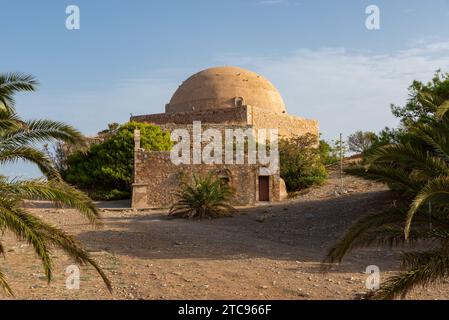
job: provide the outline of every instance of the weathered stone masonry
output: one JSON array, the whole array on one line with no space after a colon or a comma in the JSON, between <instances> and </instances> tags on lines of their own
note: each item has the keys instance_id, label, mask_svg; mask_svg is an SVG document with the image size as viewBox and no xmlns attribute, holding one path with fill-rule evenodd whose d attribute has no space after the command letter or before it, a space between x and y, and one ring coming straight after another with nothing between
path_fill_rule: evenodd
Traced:
<instances>
[{"instance_id":1,"label":"weathered stone masonry","mask_svg":"<svg viewBox=\"0 0 449 320\"><path fill-rule=\"evenodd\" d=\"M178 128L184 128L190 131L194 121L201 121L204 131L208 128L219 129L222 133L229 128L278 129L281 137L290 137L310 133L318 136L318 121L288 115L282 98L274 86L267 80L257 74L241 68L231 67L218 67L202 71L189 78L179 87L166 107L166 113L130 117L132 121L155 124L168 131ZM140 148L139 138L137 135L134 165L134 178L132 204L133 208L168 207L176 200L175 193L179 187L181 176L188 181L194 175L205 175L213 170L226 180L236 192L231 202L235 205L252 205L264 198L265 201L278 201L286 196L285 185L278 173L265 177L260 175L260 166L256 164L223 164L189 164L175 165L171 161L169 152L149 152Z\"/></svg>"}]
</instances>

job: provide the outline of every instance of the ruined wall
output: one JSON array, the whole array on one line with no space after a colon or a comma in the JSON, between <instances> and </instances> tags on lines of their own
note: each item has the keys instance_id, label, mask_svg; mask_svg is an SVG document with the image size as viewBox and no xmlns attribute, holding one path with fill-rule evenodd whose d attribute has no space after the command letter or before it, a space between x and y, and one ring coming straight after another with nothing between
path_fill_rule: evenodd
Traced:
<instances>
[{"instance_id":1,"label":"ruined wall","mask_svg":"<svg viewBox=\"0 0 449 320\"><path fill-rule=\"evenodd\" d=\"M291 137L296 135L300 136L309 133L319 136L319 132L318 121L285 114L274 113L255 107L247 106L247 120L248 124L252 125L256 128L278 128L280 137Z\"/></svg>"},{"instance_id":2,"label":"ruined wall","mask_svg":"<svg viewBox=\"0 0 449 320\"><path fill-rule=\"evenodd\" d=\"M238 124L247 124L247 115L246 108L238 107L233 108L228 108L200 111L196 111L172 113L165 113L135 116L131 117L130 121L152 123L157 125L170 124L191 124L195 121L200 121L205 123Z\"/></svg>"},{"instance_id":3,"label":"ruined wall","mask_svg":"<svg viewBox=\"0 0 449 320\"><path fill-rule=\"evenodd\" d=\"M219 176L229 178L230 186L236 190L231 204L238 205L245 205L254 204L257 200L257 184L258 166L246 164L240 165L207 165L203 164L199 165L185 165L187 164L176 165L172 163L169 152L151 152L141 149L135 150L135 174L133 188L132 208L168 207L176 201L176 197L175 193L179 188L182 176L191 182L193 174L204 176L213 170L220 171Z\"/></svg>"},{"instance_id":4,"label":"ruined wall","mask_svg":"<svg viewBox=\"0 0 449 320\"><path fill-rule=\"evenodd\" d=\"M159 125L171 125L171 127L176 127L176 125L190 125L195 121L200 121L203 123L229 125L251 126L263 129L278 128L280 136L287 137L309 133L319 136L319 132L318 121L299 117L283 113L276 113L260 108L252 106L241 106L243 107L228 108L199 111L172 113L164 113L131 117L130 121L144 122Z\"/></svg>"},{"instance_id":5,"label":"ruined wall","mask_svg":"<svg viewBox=\"0 0 449 320\"><path fill-rule=\"evenodd\" d=\"M204 175L213 170L228 171L231 185L236 191L232 204L237 205L249 205L257 202L259 193L258 188L259 165L249 165L246 160L244 165L230 164L207 164L175 165L171 161L169 152L148 152L141 149L137 141L135 156L133 193L132 204L133 208L167 207L176 201L175 193L179 188L181 172L186 174L187 179L191 179L193 174ZM197 121L202 121L202 132L210 128L219 129L224 135L224 129L234 129L239 128L244 130L248 128L263 129L278 128L281 136L288 137L310 133L315 134L318 138L318 121L306 119L281 113L275 113L251 106L241 106L243 107L210 110L204 111L157 114L131 117L131 121L153 123L170 132L174 129L181 128L187 129L192 137L192 122ZM279 175L280 174L270 175L270 188L269 195L270 201L279 201L286 197L285 185ZM203 141L202 147L209 142Z\"/></svg>"}]
</instances>

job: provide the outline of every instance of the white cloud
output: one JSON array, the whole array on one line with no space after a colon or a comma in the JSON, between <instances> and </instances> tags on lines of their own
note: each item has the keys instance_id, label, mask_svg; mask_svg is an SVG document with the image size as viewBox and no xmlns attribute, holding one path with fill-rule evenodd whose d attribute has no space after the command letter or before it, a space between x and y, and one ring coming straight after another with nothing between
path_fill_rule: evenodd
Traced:
<instances>
[{"instance_id":1,"label":"white cloud","mask_svg":"<svg viewBox=\"0 0 449 320\"><path fill-rule=\"evenodd\" d=\"M437 69L449 72L449 42L435 42L386 54L376 54L369 51L356 51L343 48L325 48L317 50L301 49L282 57L259 57L223 56L218 60L223 64L237 64L256 71L270 79L280 91L286 103L289 113L319 120L321 130L325 138L330 139L336 138L341 131L346 135L360 129L377 131L386 126L395 126L398 122L390 113L390 104L404 104L408 93L407 89L414 79L425 81L430 80Z\"/></svg>"},{"instance_id":2,"label":"white cloud","mask_svg":"<svg viewBox=\"0 0 449 320\"><path fill-rule=\"evenodd\" d=\"M353 50L342 48L300 49L284 56L272 57L251 57L236 55L224 55L216 58L216 65L239 65L258 72L271 80L280 91L286 103L289 113L319 120L321 130L327 139L335 137L341 132L348 134L359 129L376 131L386 126L394 126L398 122L390 113L390 103L403 104L407 98L407 88L414 79L429 81L437 68L449 72L449 41L440 41L426 42L422 40L414 43L412 47L385 54L377 54L369 51ZM131 114L145 114L163 112L164 107L179 84L197 70L187 69L167 69L154 71L147 78L123 79L108 89L88 91L59 95L42 90L36 94L21 97L18 106L32 106L22 113L29 117L50 118L68 122L89 134L93 134L105 127L108 122L126 122Z\"/></svg>"}]
</instances>

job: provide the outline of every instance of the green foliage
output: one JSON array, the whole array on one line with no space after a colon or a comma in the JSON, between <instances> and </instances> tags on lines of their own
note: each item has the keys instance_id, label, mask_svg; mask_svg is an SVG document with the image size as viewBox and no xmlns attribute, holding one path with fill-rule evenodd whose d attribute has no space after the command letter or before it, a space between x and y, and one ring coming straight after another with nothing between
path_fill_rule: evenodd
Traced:
<instances>
[{"instance_id":1,"label":"green foliage","mask_svg":"<svg viewBox=\"0 0 449 320\"><path fill-rule=\"evenodd\" d=\"M338 151L326 141L324 140L320 140L319 145L319 152L320 158L323 164L327 166L327 165L331 165L337 163L339 159L338 155Z\"/></svg>"},{"instance_id":2,"label":"green foliage","mask_svg":"<svg viewBox=\"0 0 449 320\"><path fill-rule=\"evenodd\" d=\"M400 119L401 123L399 128L395 129L386 127L375 136L371 144L363 153L367 153L381 146L393 143L406 143L413 138L408 133L410 128L417 123L432 123L436 113L437 109L444 110L444 105L449 106L448 100L449 98L449 74L437 70L432 81L425 83L415 80L409 88L409 98L404 106L391 105L391 110L394 116Z\"/></svg>"},{"instance_id":3,"label":"green foliage","mask_svg":"<svg viewBox=\"0 0 449 320\"><path fill-rule=\"evenodd\" d=\"M436 111L437 107L441 106L445 101L449 100L449 73L443 73L439 70L438 70L431 81L425 84L419 81L414 81L412 85L409 88L409 98L405 106L401 106L391 105L392 114L401 119L401 122L405 127L416 122L424 122L431 121Z\"/></svg>"},{"instance_id":4,"label":"green foliage","mask_svg":"<svg viewBox=\"0 0 449 320\"><path fill-rule=\"evenodd\" d=\"M110 126L110 131L103 131L102 135L107 137L104 142L92 144L87 151L79 151L68 157L66 164L67 169L62 172L64 179L68 182L84 190L88 191L93 198L100 200L106 200L121 199L129 197L131 189L133 166L134 144L134 130L139 129L141 133L141 147L147 150L158 151L170 150L172 144L169 133L163 132L159 127L143 123L130 122L117 128L114 126Z\"/></svg>"},{"instance_id":5,"label":"green foliage","mask_svg":"<svg viewBox=\"0 0 449 320\"><path fill-rule=\"evenodd\" d=\"M179 199L176 203L172 205L169 211L169 215L181 217L190 219L195 218L201 219L208 218L216 218L229 215L235 212L235 208L230 205L229 201L233 194L233 191L228 184L217 176L214 172L210 172L205 178L193 175L193 185L183 180L181 183L181 190L177 194Z\"/></svg>"},{"instance_id":6,"label":"green foliage","mask_svg":"<svg viewBox=\"0 0 449 320\"><path fill-rule=\"evenodd\" d=\"M348 147L349 151L357 153L363 153L366 151L376 142L377 138L376 134L373 132L368 132L358 131L348 136Z\"/></svg>"},{"instance_id":7,"label":"green foliage","mask_svg":"<svg viewBox=\"0 0 449 320\"><path fill-rule=\"evenodd\" d=\"M410 136L405 128L401 127L396 129L386 127L379 132L380 133L376 133L368 132L369 136L368 141L365 148L359 148L357 152L361 153L363 155L369 154L374 150L382 146L383 146L395 143L404 143L409 142ZM353 135L348 137L348 144L352 144L349 140ZM356 150L354 147L352 151Z\"/></svg>"},{"instance_id":8,"label":"green foliage","mask_svg":"<svg viewBox=\"0 0 449 320\"><path fill-rule=\"evenodd\" d=\"M279 142L280 172L281 176L284 180L288 191L296 191L315 185L323 184L328 175L320 156L322 149L317 147L317 137L308 133L307 135L286 139L281 139Z\"/></svg>"},{"instance_id":9,"label":"green foliage","mask_svg":"<svg viewBox=\"0 0 449 320\"><path fill-rule=\"evenodd\" d=\"M95 190L90 191L90 194L89 194L92 199L106 201L118 200L129 199L131 196L131 192L127 190L126 191L114 189L110 190L95 189Z\"/></svg>"},{"instance_id":10,"label":"green foliage","mask_svg":"<svg viewBox=\"0 0 449 320\"><path fill-rule=\"evenodd\" d=\"M370 149L365 155L363 164L347 169L346 173L377 181L384 182L400 196L395 204L381 212L371 214L360 219L353 224L343 237L329 252L326 260L330 262L339 261L347 254L357 248L377 244L394 246L426 240L426 251L404 253L401 259L406 270L386 280L379 290L371 292L369 297L375 299L389 299L405 295L417 285L425 285L449 275L449 126L449 117L447 103L443 102L441 106L425 110L415 104L408 106L406 117L415 116L414 120L408 122L399 135L391 135L386 131L385 140L391 140L390 144L380 144ZM433 97L431 101L436 101L440 97Z\"/></svg>"},{"instance_id":11,"label":"green foliage","mask_svg":"<svg viewBox=\"0 0 449 320\"><path fill-rule=\"evenodd\" d=\"M30 180L20 180L0 176L0 235L7 231L30 244L41 261L47 280L51 281L53 273L53 261L52 252L55 247L61 249L80 265L89 264L93 266L103 279L109 290L112 290L111 284L106 276L99 266L77 240L60 229L52 226L23 208L23 200L41 200L54 202L55 204L68 206L76 209L81 213L93 224L99 224L99 213L92 201L82 192L64 182L45 151L36 146L45 143L59 141L72 144L83 144L82 136L77 130L63 123L46 120L24 121L16 114L14 106L14 94L23 91L34 91L38 83L32 76L14 73L9 74L0 74L0 165L15 163L20 160L35 164L44 175L46 179ZM0 287L12 295L12 291L7 282L4 274L0 270ZM0 240L0 254L4 255L6 251Z\"/></svg>"}]
</instances>

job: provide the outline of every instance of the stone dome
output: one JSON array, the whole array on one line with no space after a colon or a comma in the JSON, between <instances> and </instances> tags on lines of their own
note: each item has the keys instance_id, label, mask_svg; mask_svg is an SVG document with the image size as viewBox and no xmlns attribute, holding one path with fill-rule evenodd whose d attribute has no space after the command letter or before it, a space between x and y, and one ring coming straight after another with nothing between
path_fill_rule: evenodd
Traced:
<instances>
[{"instance_id":1,"label":"stone dome","mask_svg":"<svg viewBox=\"0 0 449 320\"><path fill-rule=\"evenodd\" d=\"M251 71L237 67L216 67L204 70L187 79L176 91L170 101L166 106L166 112L170 113L220 109L226 108L239 107L246 105L252 106L278 113L282 113L286 111L284 103L280 94L273 84L263 77Z\"/></svg>"}]
</instances>

